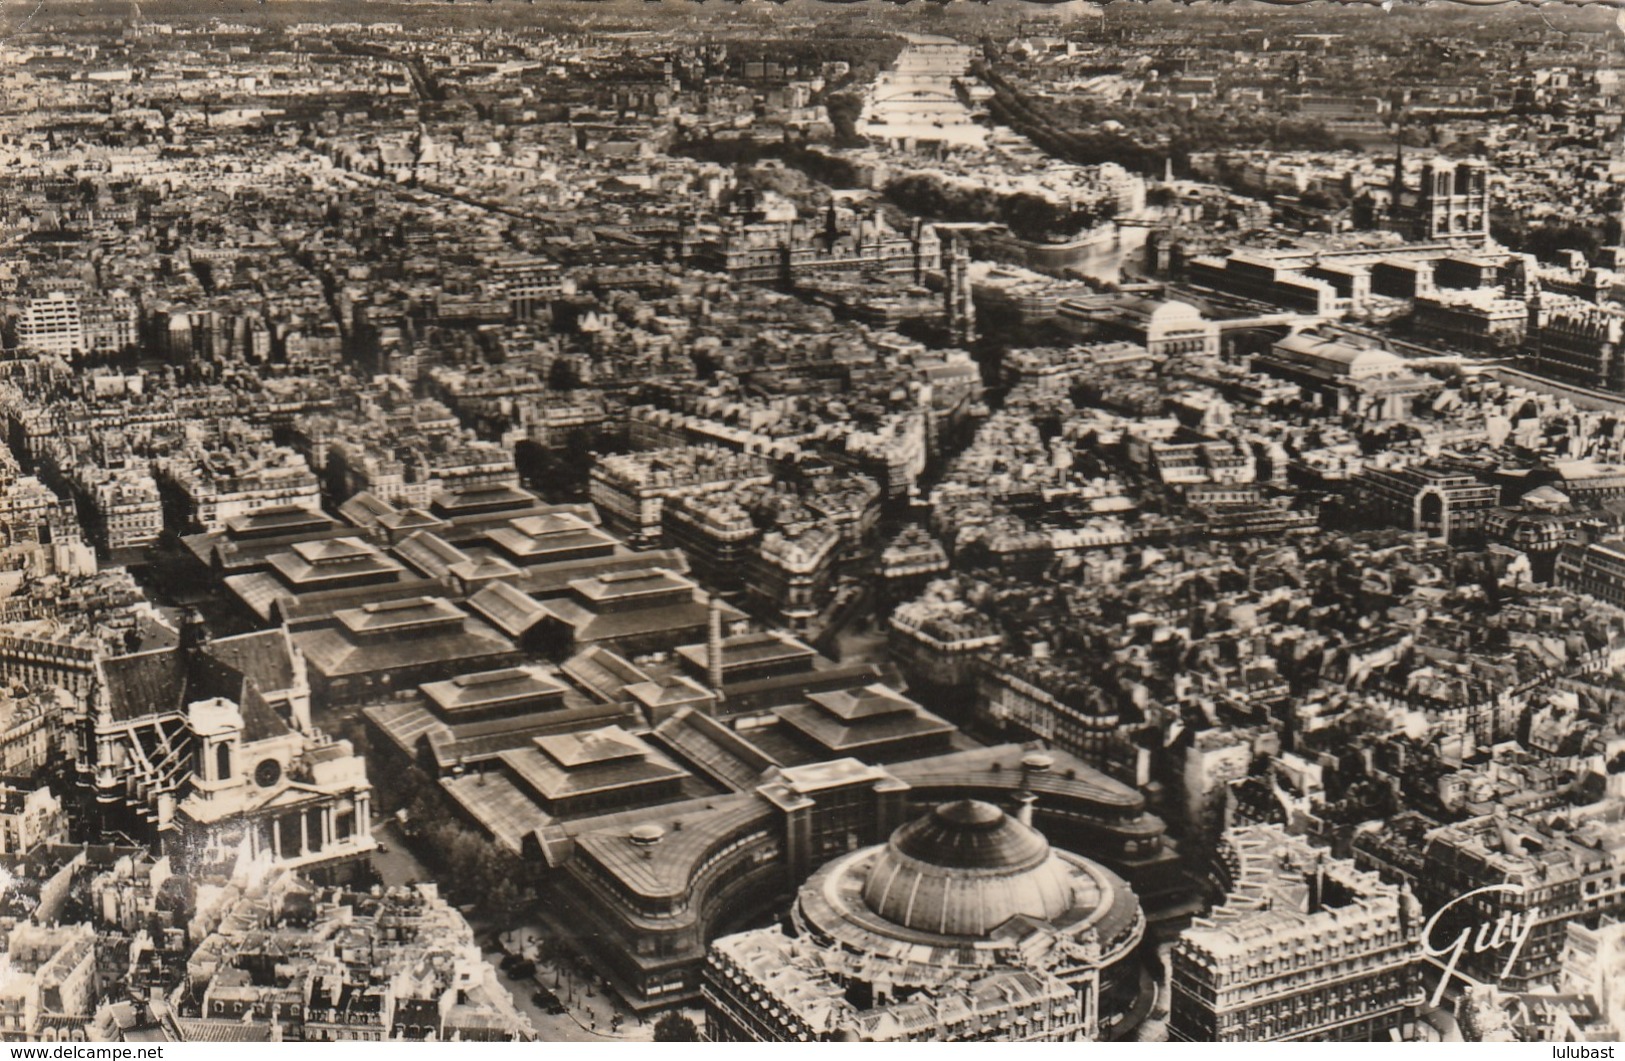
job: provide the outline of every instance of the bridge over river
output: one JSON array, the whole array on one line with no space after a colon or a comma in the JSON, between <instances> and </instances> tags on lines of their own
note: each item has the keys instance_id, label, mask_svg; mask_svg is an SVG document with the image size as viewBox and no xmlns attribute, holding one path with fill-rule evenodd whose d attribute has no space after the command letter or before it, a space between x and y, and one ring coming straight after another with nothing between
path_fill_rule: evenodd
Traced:
<instances>
[{"instance_id":1,"label":"bridge over river","mask_svg":"<svg viewBox=\"0 0 1625 1061\"><path fill-rule=\"evenodd\" d=\"M961 101L953 83L967 73L976 54L975 48L951 39L920 34L906 34L908 42L891 69L882 72L870 88L857 128L862 135L892 142L935 142L964 146L980 146L986 143L988 131L974 122L970 111Z\"/></svg>"}]
</instances>

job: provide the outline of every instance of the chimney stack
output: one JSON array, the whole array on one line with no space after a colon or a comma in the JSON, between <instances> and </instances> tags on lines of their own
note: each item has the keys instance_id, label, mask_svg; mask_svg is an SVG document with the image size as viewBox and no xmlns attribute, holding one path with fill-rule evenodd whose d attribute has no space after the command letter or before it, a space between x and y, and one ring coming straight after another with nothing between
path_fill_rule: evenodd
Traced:
<instances>
[{"instance_id":1,"label":"chimney stack","mask_svg":"<svg viewBox=\"0 0 1625 1061\"><path fill-rule=\"evenodd\" d=\"M719 702L723 696L722 620L721 600L714 592L709 596L707 651L706 657L708 681L712 687Z\"/></svg>"}]
</instances>

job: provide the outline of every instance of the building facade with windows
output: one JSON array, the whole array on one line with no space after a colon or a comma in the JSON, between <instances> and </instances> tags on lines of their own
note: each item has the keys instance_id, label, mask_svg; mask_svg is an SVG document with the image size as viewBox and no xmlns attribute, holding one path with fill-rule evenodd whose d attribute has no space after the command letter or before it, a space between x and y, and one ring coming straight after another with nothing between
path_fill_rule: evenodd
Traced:
<instances>
[{"instance_id":1,"label":"building facade with windows","mask_svg":"<svg viewBox=\"0 0 1625 1061\"><path fill-rule=\"evenodd\" d=\"M1170 1037L1177 1041L1216 1042L1306 1041L1374 1041L1412 1035L1425 997L1420 982L1422 906L1404 886L1384 883L1375 873L1359 869L1275 825L1253 825L1230 830L1221 843L1214 869L1225 898L1181 935L1171 954Z\"/></svg>"},{"instance_id":2,"label":"building facade with windows","mask_svg":"<svg viewBox=\"0 0 1625 1061\"><path fill-rule=\"evenodd\" d=\"M885 843L861 848L823 865L799 890L787 929L777 926L724 937L711 946L702 987L711 1038L734 1041L1087 1041L1122 1032L1140 985L1134 957L1146 925L1136 897L1123 880L1088 859L1054 848L1030 823L1030 802L1012 815L992 803L956 799L896 828Z\"/></svg>"},{"instance_id":3,"label":"building facade with windows","mask_svg":"<svg viewBox=\"0 0 1625 1061\"><path fill-rule=\"evenodd\" d=\"M1363 512L1373 519L1426 534L1430 537L1455 542L1482 528L1484 520L1499 502L1500 488L1481 481L1471 473L1429 465L1416 465L1399 468L1365 468L1351 483L1353 498Z\"/></svg>"}]
</instances>

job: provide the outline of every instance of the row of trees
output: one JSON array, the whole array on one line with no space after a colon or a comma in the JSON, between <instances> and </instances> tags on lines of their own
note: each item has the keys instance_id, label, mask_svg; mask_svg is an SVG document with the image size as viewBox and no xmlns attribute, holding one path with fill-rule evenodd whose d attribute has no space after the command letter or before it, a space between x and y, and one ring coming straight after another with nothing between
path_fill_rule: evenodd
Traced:
<instances>
[{"instance_id":1,"label":"row of trees","mask_svg":"<svg viewBox=\"0 0 1625 1061\"><path fill-rule=\"evenodd\" d=\"M1034 104L986 63L978 63L973 69L977 76L993 88L996 94L988 102L989 112L994 119L1026 137L1039 147L1058 158L1083 165L1095 165L1110 161L1115 162L1130 170L1146 174L1159 173L1163 164L1163 153L1142 144L1132 137L1119 132L1080 129L1057 121L1047 112Z\"/></svg>"},{"instance_id":2,"label":"row of trees","mask_svg":"<svg viewBox=\"0 0 1625 1061\"><path fill-rule=\"evenodd\" d=\"M1616 244L1621 238L1621 226L1616 218L1609 216L1594 225L1552 218L1533 222L1520 215L1496 212L1492 217L1491 236L1516 252L1532 254L1543 261L1553 261L1563 250L1578 250L1593 262L1600 247Z\"/></svg>"},{"instance_id":3,"label":"row of trees","mask_svg":"<svg viewBox=\"0 0 1625 1061\"><path fill-rule=\"evenodd\" d=\"M1039 104L987 64L977 66L977 74L996 90L989 106L992 115L1056 156L1084 165L1113 161L1142 174L1158 175L1169 158L1178 173L1188 173L1188 159L1192 152L1264 148L1282 151L1361 151L1359 141L1337 135L1320 122L1266 110L1215 104L1192 109L1179 100L1163 106L1127 106L1081 95Z\"/></svg>"},{"instance_id":4,"label":"row of trees","mask_svg":"<svg viewBox=\"0 0 1625 1061\"><path fill-rule=\"evenodd\" d=\"M910 213L943 221L997 223L1006 225L1020 239L1039 242L1057 238L1067 239L1110 219L1115 214L1115 204L1107 201L1093 208L1075 208L1032 193L1001 194L984 187L964 188L949 185L930 175L912 174L889 181L882 189L887 198Z\"/></svg>"},{"instance_id":5,"label":"row of trees","mask_svg":"<svg viewBox=\"0 0 1625 1061\"><path fill-rule=\"evenodd\" d=\"M425 795L439 787L418 768L410 767L404 779L415 793L406 805L407 819L404 831L413 848L453 904L476 904L481 912L489 916L498 930L513 927L531 896L528 868L521 858L448 815L444 803Z\"/></svg>"}]
</instances>

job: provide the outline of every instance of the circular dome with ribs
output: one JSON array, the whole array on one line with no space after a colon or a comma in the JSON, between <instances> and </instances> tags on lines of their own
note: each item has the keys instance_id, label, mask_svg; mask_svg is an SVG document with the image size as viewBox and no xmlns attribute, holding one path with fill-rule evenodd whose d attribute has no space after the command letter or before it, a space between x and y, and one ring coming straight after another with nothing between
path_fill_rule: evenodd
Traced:
<instances>
[{"instance_id":1,"label":"circular dome with ribs","mask_svg":"<svg viewBox=\"0 0 1625 1061\"><path fill-rule=\"evenodd\" d=\"M863 889L863 905L887 921L918 931L947 936L984 937L1012 918L1020 916L1051 922L1071 909L1075 898L1071 872L1053 853L1043 836L990 803L965 800L940 805L930 813L897 829L871 869Z\"/></svg>"}]
</instances>

